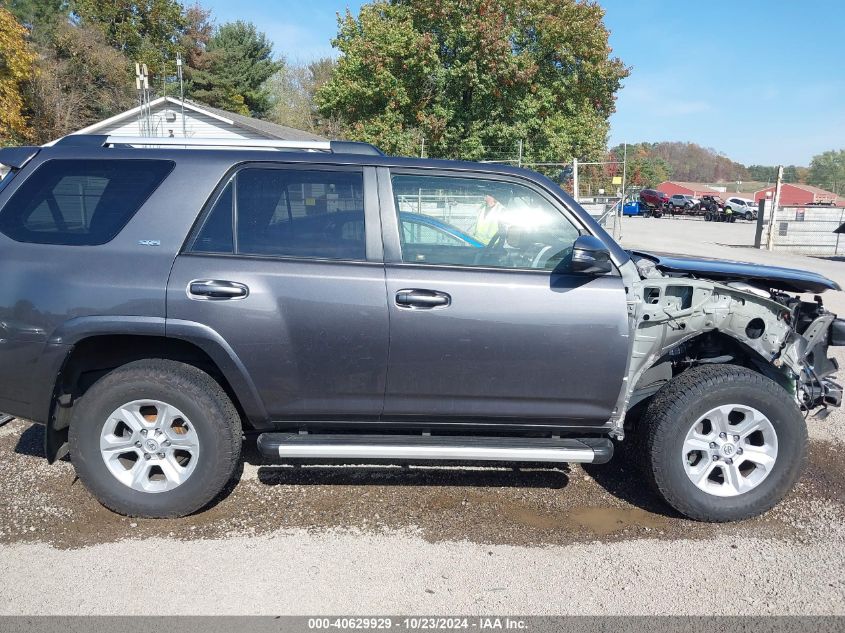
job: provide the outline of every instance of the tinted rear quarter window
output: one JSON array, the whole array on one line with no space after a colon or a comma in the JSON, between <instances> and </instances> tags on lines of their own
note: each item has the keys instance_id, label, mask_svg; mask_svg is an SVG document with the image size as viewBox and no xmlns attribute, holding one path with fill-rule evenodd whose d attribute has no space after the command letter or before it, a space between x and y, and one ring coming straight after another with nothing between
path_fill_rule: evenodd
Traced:
<instances>
[{"instance_id":1,"label":"tinted rear quarter window","mask_svg":"<svg viewBox=\"0 0 845 633\"><path fill-rule=\"evenodd\" d=\"M48 161L39 166L14 193L0 212L0 231L16 241L30 243L72 245L101 245L110 241L118 234L171 171L174 165L173 161L133 159L95 159L73 160L58 159Z\"/></svg>"},{"instance_id":2,"label":"tinted rear quarter window","mask_svg":"<svg viewBox=\"0 0 845 633\"><path fill-rule=\"evenodd\" d=\"M363 177L361 172L346 170L311 170L247 167L239 171L216 200L190 249L195 252L317 259L366 260L363 199ZM236 231L231 230L234 211Z\"/></svg>"}]
</instances>

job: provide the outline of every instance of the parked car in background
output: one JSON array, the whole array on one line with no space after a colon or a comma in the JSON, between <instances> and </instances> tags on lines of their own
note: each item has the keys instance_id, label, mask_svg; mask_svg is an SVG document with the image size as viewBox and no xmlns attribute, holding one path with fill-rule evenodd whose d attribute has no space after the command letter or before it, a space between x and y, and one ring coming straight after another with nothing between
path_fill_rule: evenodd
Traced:
<instances>
[{"instance_id":1,"label":"parked car in background","mask_svg":"<svg viewBox=\"0 0 845 633\"><path fill-rule=\"evenodd\" d=\"M700 204L700 200L690 195L682 194L674 194L669 199L668 203L675 211L682 210L687 213L691 212L696 207Z\"/></svg>"},{"instance_id":2,"label":"parked car in background","mask_svg":"<svg viewBox=\"0 0 845 633\"><path fill-rule=\"evenodd\" d=\"M661 217L663 212L667 209L669 201L669 196L664 192L652 189L643 189L638 196L642 207L643 215L649 215L645 211L650 211L656 217Z\"/></svg>"},{"instance_id":3,"label":"parked car in background","mask_svg":"<svg viewBox=\"0 0 845 633\"><path fill-rule=\"evenodd\" d=\"M719 196L711 195L705 195L701 197L698 205L693 208L692 213L696 215L703 215L707 221L711 220L713 216L719 213L724 207L724 201Z\"/></svg>"},{"instance_id":4,"label":"parked car in background","mask_svg":"<svg viewBox=\"0 0 845 633\"><path fill-rule=\"evenodd\" d=\"M757 203L751 200L735 197L730 197L725 201L725 206L731 208L734 216L750 221L757 219Z\"/></svg>"}]
</instances>

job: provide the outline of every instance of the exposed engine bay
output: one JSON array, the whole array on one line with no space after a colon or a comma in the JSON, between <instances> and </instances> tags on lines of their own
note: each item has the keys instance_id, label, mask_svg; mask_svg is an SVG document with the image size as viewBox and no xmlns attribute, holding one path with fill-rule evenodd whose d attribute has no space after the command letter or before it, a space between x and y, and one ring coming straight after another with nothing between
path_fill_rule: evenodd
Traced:
<instances>
[{"instance_id":1,"label":"exposed engine bay","mask_svg":"<svg viewBox=\"0 0 845 633\"><path fill-rule=\"evenodd\" d=\"M815 292L828 288L839 289L834 282L813 274L774 268L770 278L761 278L759 266L729 263L714 264L712 274L717 280L708 279L707 260L689 260L689 270L684 269L686 260L673 259L665 266L657 255L633 252L631 263L621 268L625 281L631 338L631 351L626 380L613 421L620 437L625 416L632 407L648 398L673 378L691 366L717 363L742 365L766 375L792 394L798 406L805 412L821 407L841 405L842 387L832 379L839 365L827 355L828 345L845 345L845 322L826 310L819 295L809 301L786 291Z\"/></svg>"}]
</instances>

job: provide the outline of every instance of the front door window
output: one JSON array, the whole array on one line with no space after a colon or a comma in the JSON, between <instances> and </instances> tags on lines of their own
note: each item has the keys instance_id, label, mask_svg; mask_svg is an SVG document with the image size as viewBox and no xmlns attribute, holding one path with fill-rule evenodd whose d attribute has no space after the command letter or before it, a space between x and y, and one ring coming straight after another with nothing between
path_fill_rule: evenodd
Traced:
<instances>
[{"instance_id":1,"label":"front door window","mask_svg":"<svg viewBox=\"0 0 845 633\"><path fill-rule=\"evenodd\" d=\"M510 182L463 177L403 175L393 175L393 188L399 220L403 262L442 265L454 265L517 269L559 270L568 266L574 242L580 232L562 213L543 197L528 187Z\"/></svg>"}]
</instances>

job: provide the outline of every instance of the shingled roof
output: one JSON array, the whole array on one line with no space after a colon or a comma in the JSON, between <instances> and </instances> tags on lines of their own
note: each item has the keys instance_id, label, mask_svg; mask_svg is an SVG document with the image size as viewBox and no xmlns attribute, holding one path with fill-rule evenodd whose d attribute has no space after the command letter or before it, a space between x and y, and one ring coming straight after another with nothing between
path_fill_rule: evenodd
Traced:
<instances>
[{"instance_id":1,"label":"shingled roof","mask_svg":"<svg viewBox=\"0 0 845 633\"><path fill-rule=\"evenodd\" d=\"M328 139L313 133L277 124L264 120L212 107L196 101L186 100L186 103L211 113L219 117L231 120L235 125L275 139L299 141L323 141Z\"/></svg>"}]
</instances>

